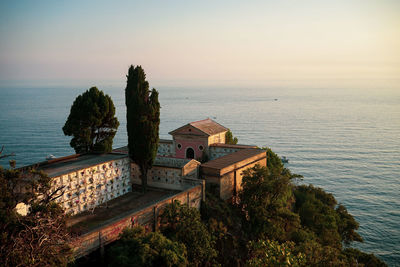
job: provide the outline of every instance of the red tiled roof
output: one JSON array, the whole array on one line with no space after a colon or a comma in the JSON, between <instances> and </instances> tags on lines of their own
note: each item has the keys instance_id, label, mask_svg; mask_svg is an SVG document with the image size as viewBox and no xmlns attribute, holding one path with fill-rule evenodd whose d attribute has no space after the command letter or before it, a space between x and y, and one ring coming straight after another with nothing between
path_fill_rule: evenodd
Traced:
<instances>
[{"instance_id":1,"label":"red tiled roof","mask_svg":"<svg viewBox=\"0 0 400 267\"><path fill-rule=\"evenodd\" d=\"M209 136L228 131L230 129L223 127L223 126L208 118L207 119L193 122L189 123L170 132L169 133L169 134L173 135L177 133L189 134L187 132L183 132L181 131L189 126L190 126L196 129L202 134ZM191 135L192 135L196 134L192 132Z\"/></svg>"},{"instance_id":2,"label":"red tiled roof","mask_svg":"<svg viewBox=\"0 0 400 267\"><path fill-rule=\"evenodd\" d=\"M244 149L231 154L226 155L221 157L214 160L212 160L202 164L201 167L208 168L210 168L220 170L224 168L228 167L234 164L256 156L258 155L265 154L266 150L249 148L250 149Z\"/></svg>"},{"instance_id":3,"label":"red tiled roof","mask_svg":"<svg viewBox=\"0 0 400 267\"><path fill-rule=\"evenodd\" d=\"M230 129L228 129L214 121L208 118L207 119L193 122L189 123L189 124L205 133L209 135L212 135L227 131Z\"/></svg>"}]
</instances>

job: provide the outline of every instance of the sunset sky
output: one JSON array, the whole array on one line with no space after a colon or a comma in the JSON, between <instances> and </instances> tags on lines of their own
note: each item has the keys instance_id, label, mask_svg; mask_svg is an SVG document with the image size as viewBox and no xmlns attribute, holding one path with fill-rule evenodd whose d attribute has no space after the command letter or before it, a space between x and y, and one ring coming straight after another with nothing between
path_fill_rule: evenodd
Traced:
<instances>
[{"instance_id":1,"label":"sunset sky","mask_svg":"<svg viewBox=\"0 0 400 267\"><path fill-rule=\"evenodd\" d=\"M260 86L272 84L297 83L306 86L317 84L321 86L355 86L382 85L400 88L400 0L299 1L293 0L265 1L0 1L0 85L9 85L29 83L40 85L63 83L98 82L125 82L125 75L130 64L143 65L151 84L170 86L203 85L248 85Z\"/></svg>"}]
</instances>

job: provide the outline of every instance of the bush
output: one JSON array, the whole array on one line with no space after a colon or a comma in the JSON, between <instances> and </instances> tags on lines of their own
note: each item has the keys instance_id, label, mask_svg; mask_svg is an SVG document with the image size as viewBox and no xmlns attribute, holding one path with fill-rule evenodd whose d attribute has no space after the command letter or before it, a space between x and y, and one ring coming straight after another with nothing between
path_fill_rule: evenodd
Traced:
<instances>
[{"instance_id":1,"label":"bush","mask_svg":"<svg viewBox=\"0 0 400 267\"><path fill-rule=\"evenodd\" d=\"M160 233L156 232L145 233L145 229L140 226L130 229L125 229L121 235L119 240L108 250L110 261L110 266L122 267L127 266L188 266L186 246L178 242L172 241L167 238Z\"/></svg>"}]
</instances>

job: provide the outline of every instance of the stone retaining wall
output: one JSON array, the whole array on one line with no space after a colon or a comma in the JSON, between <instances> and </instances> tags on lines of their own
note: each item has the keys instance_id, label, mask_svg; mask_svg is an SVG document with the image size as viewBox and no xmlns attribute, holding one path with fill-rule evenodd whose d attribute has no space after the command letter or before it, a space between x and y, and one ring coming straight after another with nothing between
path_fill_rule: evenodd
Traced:
<instances>
[{"instance_id":1,"label":"stone retaining wall","mask_svg":"<svg viewBox=\"0 0 400 267\"><path fill-rule=\"evenodd\" d=\"M166 205L178 199L183 204L187 204L191 207L194 207L200 209L201 202L205 197L205 183L203 180L202 183L195 186L185 191L158 201L141 209L132 211L128 214L125 214L111 220L105 225L80 236L74 243L73 246L75 250L75 257L78 258L88 254L118 239L120 234L124 228L139 225L145 226L148 230L155 230L158 226L158 217L160 213Z\"/></svg>"}]
</instances>

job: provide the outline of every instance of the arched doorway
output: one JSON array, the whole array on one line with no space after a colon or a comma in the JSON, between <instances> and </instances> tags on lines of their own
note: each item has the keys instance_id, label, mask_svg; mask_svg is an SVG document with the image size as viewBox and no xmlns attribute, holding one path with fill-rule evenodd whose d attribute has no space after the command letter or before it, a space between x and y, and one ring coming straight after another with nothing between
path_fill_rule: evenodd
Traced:
<instances>
[{"instance_id":1,"label":"arched doorway","mask_svg":"<svg viewBox=\"0 0 400 267\"><path fill-rule=\"evenodd\" d=\"M191 147L187 148L186 153L186 158L193 159L194 159L194 152L193 148L189 148Z\"/></svg>"}]
</instances>

